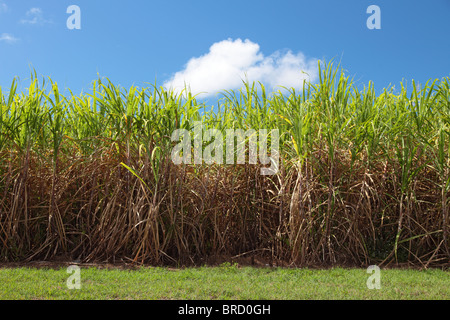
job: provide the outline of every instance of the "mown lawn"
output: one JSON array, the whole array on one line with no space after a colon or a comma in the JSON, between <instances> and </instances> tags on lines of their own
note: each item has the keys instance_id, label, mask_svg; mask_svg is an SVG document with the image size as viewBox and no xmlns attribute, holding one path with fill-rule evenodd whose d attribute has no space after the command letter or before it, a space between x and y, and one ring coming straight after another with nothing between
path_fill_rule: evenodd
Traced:
<instances>
[{"instance_id":1,"label":"mown lawn","mask_svg":"<svg viewBox=\"0 0 450 320\"><path fill-rule=\"evenodd\" d=\"M53 269L39 268L0 268L0 299L5 300L28 299L118 299L122 300L127 299L145 300L157 299L198 300L202 299L265 300L297 300L312 299L316 300L329 299L335 300L346 299L441 299L450 300L450 272L439 270L381 270L381 289L369 290L366 284L370 276L365 269L346 269L338 268L326 270L241 267L226 265L218 267L207 267L182 269L154 268L143 268L135 270L96 268L80 268L81 286L80 290L68 288L67 281L70 276L66 268Z\"/></svg>"}]
</instances>

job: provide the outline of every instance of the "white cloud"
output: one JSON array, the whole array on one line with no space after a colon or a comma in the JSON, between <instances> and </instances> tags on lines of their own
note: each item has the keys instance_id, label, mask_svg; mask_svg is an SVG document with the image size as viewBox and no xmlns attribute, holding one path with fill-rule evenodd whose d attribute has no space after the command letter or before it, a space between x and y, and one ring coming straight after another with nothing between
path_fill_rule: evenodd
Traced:
<instances>
[{"instance_id":1,"label":"white cloud","mask_svg":"<svg viewBox=\"0 0 450 320\"><path fill-rule=\"evenodd\" d=\"M3 33L1 34L0 35L0 42L3 41L9 43L13 43L18 41L19 39L14 37L13 35L7 33Z\"/></svg>"},{"instance_id":2,"label":"white cloud","mask_svg":"<svg viewBox=\"0 0 450 320\"><path fill-rule=\"evenodd\" d=\"M202 93L201 97L211 96L222 90L238 89L242 87L242 81L247 80L251 82L259 81L272 90L280 86L291 88L301 89L303 85L303 79L314 81L318 78L317 67L317 59L307 59L301 52L296 54L290 51L284 52L278 51L266 57L260 50L260 46L247 39L246 41L229 39L212 44L208 53L200 57L190 59L183 70L175 73L170 80L166 81L164 86L173 89L178 93L185 88L185 83L194 94Z\"/></svg>"},{"instance_id":3,"label":"white cloud","mask_svg":"<svg viewBox=\"0 0 450 320\"><path fill-rule=\"evenodd\" d=\"M44 16L42 9L38 8L32 8L26 12L26 19L22 19L21 18L20 23L24 24L39 25L43 25L47 23L52 23L52 21L50 20L45 19Z\"/></svg>"}]
</instances>

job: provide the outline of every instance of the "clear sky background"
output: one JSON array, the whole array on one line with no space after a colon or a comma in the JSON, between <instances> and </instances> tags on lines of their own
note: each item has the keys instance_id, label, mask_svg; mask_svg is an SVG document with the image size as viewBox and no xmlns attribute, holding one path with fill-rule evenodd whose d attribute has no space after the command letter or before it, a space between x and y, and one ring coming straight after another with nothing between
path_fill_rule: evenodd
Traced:
<instances>
[{"instance_id":1,"label":"clear sky background","mask_svg":"<svg viewBox=\"0 0 450 320\"><path fill-rule=\"evenodd\" d=\"M13 78L17 76L25 84L33 67L40 76L49 76L64 88L69 88L75 93L89 90L91 82L97 78L97 74L125 87L133 85L144 86L148 83L169 86L190 78L196 90L212 92L217 89L237 89L244 73L252 80L259 80L271 87L277 84L297 86L304 75L299 69L308 72L311 81L317 81L316 60L336 60L362 86L373 80L378 91L390 85L398 85L401 81L425 83L429 79L450 76L450 0L411 1L403 0L320 0L313 1L293 0L229 0L225 1L199 0L166 0L162 1L142 0L118 1L110 0L0 0L0 86L7 91ZM81 10L81 30L68 30L66 23L70 15L65 12L70 5L78 5ZM368 30L366 23L370 15L366 11L369 5L378 5L381 10L381 30Z\"/></svg>"}]
</instances>

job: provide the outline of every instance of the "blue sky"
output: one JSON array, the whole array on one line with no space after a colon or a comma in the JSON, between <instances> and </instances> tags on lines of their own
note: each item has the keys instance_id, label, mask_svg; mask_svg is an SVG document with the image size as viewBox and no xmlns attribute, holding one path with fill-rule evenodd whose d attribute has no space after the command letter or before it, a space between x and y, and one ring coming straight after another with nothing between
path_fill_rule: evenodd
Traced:
<instances>
[{"instance_id":1,"label":"blue sky","mask_svg":"<svg viewBox=\"0 0 450 320\"><path fill-rule=\"evenodd\" d=\"M306 1L298 0L182 1L174 0L164 1L134 0L126 1L104 0L0 0L0 86L6 91L16 75L25 83L30 74L30 68L34 68L39 75L51 78L64 88L69 88L75 93L90 90L90 83L97 78L97 74L125 87L133 85L144 86L148 83L169 86L191 79L197 90L212 92L219 86L223 89L236 89L244 71L253 80L259 80L271 86L278 84L296 85L303 75L297 69L307 70L311 81L316 81L315 66L317 60L336 59L361 86L373 80L378 91L391 84L397 85L403 80L424 83L429 79L441 78L450 75L450 0L411 1L401 0L326 0ZM81 30L68 30L66 23L70 15L65 12L70 5L78 5L81 11ZM381 11L381 30L368 30L366 22L370 15L366 11L370 5L378 5Z\"/></svg>"}]
</instances>

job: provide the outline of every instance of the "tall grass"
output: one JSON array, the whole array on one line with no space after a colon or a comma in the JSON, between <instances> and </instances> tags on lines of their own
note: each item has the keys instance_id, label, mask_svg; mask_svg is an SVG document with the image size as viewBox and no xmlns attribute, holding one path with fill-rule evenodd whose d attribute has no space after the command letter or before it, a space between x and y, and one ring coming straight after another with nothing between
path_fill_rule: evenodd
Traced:
<instances>
[{"instance_id":1,"label":"tall grass","mask_svg":"<svg viewBox=\"0 0 450 320\"><path fill-rule=\"evenodd\" d=\"M406 263L423 267L449 265L449 207L450 78L429 82L421 88L389 88L377 95L372 82L361 91L340 68L330 64L319 64L319 83L306 83L300 92L293 89L268 94L262 84L245 84L241 90L224 92L216 108L209 110L187 91L179 94L156 87L123 89L108 81L94 81L91 94L63 96L55 82L42 83L34 76L28 89L18 93L16 79L7 93L0 88L0 223L1 261L52 259L60 256L87 261L128 261L157 264L202 264L219 257L262 255L272 260L298 266L311 265L357 265ZM280 133L280 164L278 174L271 176L260 176L260 165L243 164L225 165L175 165L170 157L174 143L170 138L175 129L186 129L193 133L195 121L202 121L204 129L217 129L225 135L226 129L278 129Z\"/></svg>"}]
</instances>

